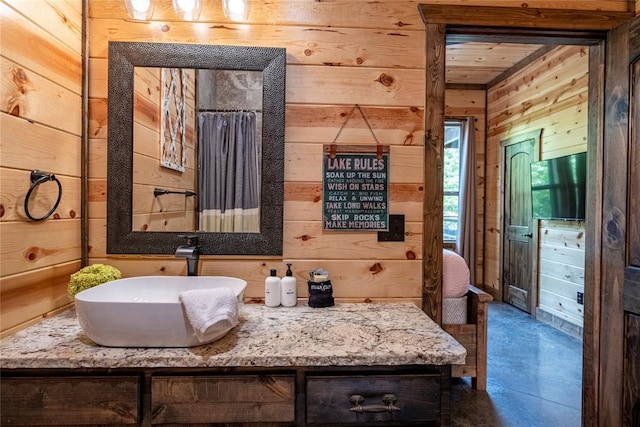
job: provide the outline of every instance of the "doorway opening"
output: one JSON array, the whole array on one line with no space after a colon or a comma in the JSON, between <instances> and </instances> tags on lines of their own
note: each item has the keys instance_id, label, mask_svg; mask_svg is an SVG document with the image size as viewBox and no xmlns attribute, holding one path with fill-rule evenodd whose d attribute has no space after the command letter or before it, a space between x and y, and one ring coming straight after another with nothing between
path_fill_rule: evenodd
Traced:
<instances>
[{"instance_id":1,"label":"doorway opening","mask_svg":"<svg viewBox=\"0 0 640 427\"><path fill-rule=\"evenodd\" d=\"M499 42L493 37L471 36L468 30L463 38L447 35L447 62L445 103L448 111L460 111L460 98L473 98L469 93L483 92L484 117L476 117L476 132L485 134L476 137L476 162L478 171L479 211L484 214L483 222L478 221L476 251L476 280L498 300L504 301L575 337L581 337L583 328L586 224L584 220L538 220L533 217L530 163L587 152L590 131L589 114L589 46L558 44L556 39L536 39L535 44L518 43ZM450 211L453 187L447 164L453 138L449 138L456 117L446 116L443 146L444 180L443 242L445 247L455 240ZM462 200L469 195L455 193L455 198ZM458 59L466 57L468 64ZM476 66L474 73L467 70Z\"/></svg>"},{"instance_id":2,"label":"doorway opening","mask_svg":"<svg viewBox=\"0 0 640 427\"><path fill-rule=\"evenodd\" d=\"M531 204L531 185L530 164L539 160L587 151L589 106L589 46L553 45L543 46L504 72L486 87L486 134L484 155L485 169L485 211L482 283L494 287L494 298L505 302L529 314L532 318L549 324L572 336L581 338L584 320L583 316L585 256L585 223L578 221L543 221L534 219ZM532 376L540 366L532 365L524 370L530 370ZM552 384L540 384L540 389L544 390ZM445 105L449 103L445 92ZM484 53L477 51L478 58ZM492 229L498 232L486 232Z\"/></svg>"},{"instance_id":3,"label":"doorway opening","mask_svg":"<svg viewBox=\"0 0 640 427\"><path fill-rule=\"evenodd\" d=\"M457 33L463 38L465 32L498 36L495 40L518 39L532 42L541 37L557 37L557 44L577 44L589 47L589 105L587 179L586 209L593 214L586 217L587 252L585 256L585 273L582 406L583 422L589 425L610 421L622 424L619 403L623 398L620 382L624 360L620 350L624 344L621 296L617 289L609 291L610 283L623 283L624 251L617 249L625 244L623 233L616 233L624 228L619 208L627 205L625 186L629 183L625 170L629 160L625 157L629 144L627 123L618 113L621 105L629 105L629 64L638 56L637 27L633 6L631 2L625 11L484 7L424 4L418 6L425 25L425 182L433 182L436 191L425 191L424 200L425 210L441 201L441 177L438 172L445 113L445 43ZM440 245L423 245L423 309L435 320L441 319L441 274L433 275L433 271L441 273ZM433 230L434 221L440 224L441 218L437 216L424 223L424 235ZM621 246L601 245L608 232L616 234L610 240Z\"/></svg>"},{"instance_id":4,"label":"doorway opening","mask_svg":"<svg viewBox=\"0 0 640 427\"><path fill-rule=\"evenodd\" d=\"M609 30L633 18L633 12L613 12L574 10L557 10L545 9L542 14L538 9L430 5L420 4L419 9L425 24L425 50L426 54L425 75L425 182L434 182L436 190L441 188L442 177L438 174L445 114L445 43L469 41L469 35L476 37L481 36L496 42L509 41L531 43L541 40L554 45L566 44L585 46L589 53L589 81L588 104L592 115L588 123L587 142L588 151L595 156L588 158L589 188L587 195L587 210L594 212L602 208L602 201L592 189L602 185L604 175L601 164L604 135L605 99L604 95L605 75L605 65L611 63L604 53ZM603 321L601 317L601 283L600 272L602 267L600 247L596 247L586 255L585 266L584 324L583 345L584 360L589 361L583 367L583 420L597 419L599 408L600 326ZM433 271L442 271L438 245L425 245L423 249L424 268L423 285L423 308L433 319L441 319L441 279L433 275ZM586 220L586 238L597 239L601 236L600 220L592 217ZM424 204L426 209L441 201L442 193L437 191L425 192ZM434 224L425 220L424 233L430 233Z\"/></svg>"}]
</instances>

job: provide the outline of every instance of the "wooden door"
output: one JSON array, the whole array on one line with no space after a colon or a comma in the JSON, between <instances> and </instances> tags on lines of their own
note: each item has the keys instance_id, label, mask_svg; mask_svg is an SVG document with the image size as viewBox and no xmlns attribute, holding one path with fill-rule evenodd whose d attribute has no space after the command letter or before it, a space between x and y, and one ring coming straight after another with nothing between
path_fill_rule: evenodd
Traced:
<instances>
[{"instance_id":1,"label":"wooden door","mask_svg":"<svg viewBox=\"0 0 640 427\"><path fill-rule=\"evenodd\" d=\"M538 159L540 129L522 136L513 138L502 142L504 149L503 169L504 173L503 178L504 197L502 259L502 280L503 300L530 314L535 306L537 288L534 276L534 255L535 251L533 219L532 217L530 164Z\"/></svg>"},{"instance_id":2,"label":"wooden door","mask_svg":"<svg viewBox=\"0 0 640 427\"><path fill-rule=\"evenodd\" d=\"M594 375L590 374L586 363L585 372L597 382L597 419L588 426L640 427L640 303L640 161L640 59L640 17L632 21L607 32L606 65L604 72L604 121L603 148L597 160L602 163L602 210L599 214L597 228L602 231L601 240L595 242L594 249L600 252L600 262L595 271L600 275L599 287L594 293L599 299L599 311L595 313L594 332L601 332L596 336L598 353L585 353L585 363L590 362L598 368ZM589 409L589 404L593 399L586 387L583 396L583 408ZM583 419L587 420L588 414L583 410Z\"/></svg>"},{"instance_id":3,"label":"wooden door","mask_svg":"<svg viewBox=\"0 0 640 427\"><path fill-rule=\"evenodd\" d=\"M627 213L629 224L626 245L629 253L626 264L624 275L624 301L625 321L623 381L623 426L635 427L640 426L640 201L637 196L640 192L640 125L640 55L640 18L636 18L630 32L631 83L630 100L630 126L629 175L629 195L627 205Z\"/></svg>"}]
</instances>

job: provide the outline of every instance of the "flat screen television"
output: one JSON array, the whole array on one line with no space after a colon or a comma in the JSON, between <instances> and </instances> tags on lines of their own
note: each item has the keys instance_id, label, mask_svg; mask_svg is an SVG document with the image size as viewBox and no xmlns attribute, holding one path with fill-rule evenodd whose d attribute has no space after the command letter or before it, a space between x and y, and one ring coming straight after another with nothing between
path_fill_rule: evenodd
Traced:
<instances>
[{"instance_id":1,"label":"flat screen television","mask_svg":"<svg viewBox=\"0 0 640 427\"><path fill-rule=\"evenodd\" d=\"M586 153L580 153L531 163L531 192L533 217L539 219L585 220L586 188Z\"/></svg>"}]
</instances>

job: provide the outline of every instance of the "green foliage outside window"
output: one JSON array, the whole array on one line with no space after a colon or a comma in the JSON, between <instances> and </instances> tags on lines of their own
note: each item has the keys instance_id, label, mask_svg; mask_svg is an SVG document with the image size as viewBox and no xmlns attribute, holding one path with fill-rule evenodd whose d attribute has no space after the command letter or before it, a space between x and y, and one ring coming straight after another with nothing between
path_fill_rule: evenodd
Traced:
<instances>
[{"instance_id":1,"label":"green foliage outside window","mask_svg":"<svg viewBox=\"0 0 640 427\"><path fill-rule=\"evenodd\" d=\"M460 146L461 126L460 122L446 123L445 130L445 143L443 159L443 179L444 187L443 210L443 239L446 241L456 240L459 218L459 194L460 172Z\"/></svg>"}]
</instances>

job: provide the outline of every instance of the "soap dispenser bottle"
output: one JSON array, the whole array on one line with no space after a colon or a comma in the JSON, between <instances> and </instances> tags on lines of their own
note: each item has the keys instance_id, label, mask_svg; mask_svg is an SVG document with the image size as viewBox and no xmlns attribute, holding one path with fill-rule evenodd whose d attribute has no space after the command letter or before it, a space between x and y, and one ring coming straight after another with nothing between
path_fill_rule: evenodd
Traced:
<instances>
[{"instance_id":1,"label":"soap dispenser bottle","mask_svg":"<svg viewBox=\"0 0 640 427\"><path fill-rule=\"evenodd\" d=\"M286 307L291 307L296 306L297 302L297 281L292 272L291 268L291 264L287 264L287 268L286 275L281 280L281 304Z\"/></svg>"},{"instance_id":2,"label":"soap dispenser bottle","mask_svg":"<svg viewBox=\"0 0 640 427\"><path fill-rule=\"evenodd\" d=\"M277 273L276 269L270 269L270 275L265 280L265 305L269 307L276 307L280 305L281 301L281 279L277 277Z\"/></svg>"}]
</instances>

